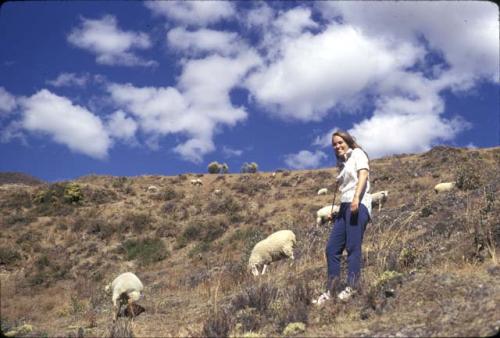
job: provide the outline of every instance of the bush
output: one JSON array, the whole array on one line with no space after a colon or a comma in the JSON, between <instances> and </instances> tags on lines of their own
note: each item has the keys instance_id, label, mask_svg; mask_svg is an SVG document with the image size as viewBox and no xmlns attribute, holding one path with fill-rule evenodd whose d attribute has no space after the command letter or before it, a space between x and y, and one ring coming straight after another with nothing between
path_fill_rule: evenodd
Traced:
<instances>
[{"instance_id":1,"label":"bush","mask_svg":"<svg viewBox=\"0 0 500 338\"><path fill-rule=\"evenodd\" d=\"M211 162L208 166L208 172L211 174L215 174L220 173L221 167L220 169L220 164L218 162L214 161L215 162Z\"/></svg>"},{"instance_id":2,"label":"bush","mask_svg":"<svg viewBox=\"0 0 500 338\"><path fill-rule=\"evenodd\" d=\"M481 182L480 171L471 165L466 163L459 166L455 176L456 185L458 189L463 190L473 190L479 187Z\"/></svg>"},{"instance_id":3,"label":"bush","mask_svg":"<svg viewBox=\"0 0 500 338\"><path fill-rule=\"evenodd\" d=\"M131 230L135 233L141 233L151 225L154 221L153 217L150 214L129 212L129 213L125 214L122 220L120 227L120 231L126 231Z\"/></svg>"},{"instance_id":4,"label":"bush","mask_svg":"<svg viewBox=\"0 0 500 338\"><path fill-rule=\"evenodd\" d=\"M146 265L163 260L169 256L169 254L165 245L161 239L153 238L147 238L140 240L129 240L125 242L122 246L122 248L125 252L127 260L132 260L136 259L142 264Z\"/></svg>"},{"instance_id":5,"label":"bush","mask_svg":"<svg viewBox=\"0 0 500 338\"><path fill-rule=\"evenodd\" d=\"M80 185L75 183L70 183L65 186L63 197L65 202L70 204L74 203L78 203L82 201L83 199L83 195L81 191Z\"/></svg>"},{"instance_id":6,"label":"bush","mask_svg":"<svg viewBox=\"0 0 500 338\"><path fill-rule=\"evenodd\" d=\"M256 173L258 170L258 164L254 162L249 163L246 162L242 165L241 169L241 173Z\"/></svg>"},{"instance_id":7,"label":"bush","mask_svg":"<svg viewBox=\"0 0 500 338\"><path fill-rule=\"evenodd\" d=\"M229 169L228 165L225 163L221 164L216 161L212 161L208 166L208 171L210 174L214 174L223 173L223 174L228 173Z\"/></svg>"},{"instance_id":8,"label":"bush","mask_svg":"<svg viewBox=\"0 0 500 338\"><path fill-rule=\"evenodd\" d=\"M15 250L8 248L0 247L0 265L8 265L12 264L18 260L21 259L21 255Z\"/></svg>"}]
</instances>

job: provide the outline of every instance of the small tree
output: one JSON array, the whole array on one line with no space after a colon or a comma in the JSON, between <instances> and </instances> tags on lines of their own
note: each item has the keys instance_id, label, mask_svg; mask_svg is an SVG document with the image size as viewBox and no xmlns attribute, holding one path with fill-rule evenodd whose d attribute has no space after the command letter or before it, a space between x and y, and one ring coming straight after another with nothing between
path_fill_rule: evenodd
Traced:
<instances>
[{"instance_id":1,"label":"small tree","mask_svg":"<svg viewBox=\"0 0 500 338\"><path fill-rule=\"evenodd\" d=\"M241 172L244 173L256 173L258 170L258 164L254 162L250 163L245 162L241 168Z\"/></svg>"},{"instance_id":2,"label":"small tree","mask_svg":"<svg viewBox=\"0 0 500 338\"><path fill-rule=\"evenodd\" d=\"M220 173L221 169L221 165L216 161L212 161L208 166L208 172L211 174L215 174Z\"/></svg>"},{"instance_id":3,"label":"small tree","mask_svg":"<svg viewBox=\"0 0 500 338\"><path fill-rule=\"evenodd\" d=\"M225 163L223 163L220 168L221 168L221 172L224 174L228 173L229 169L228 165Z\"/></svg>"}]
</instances>

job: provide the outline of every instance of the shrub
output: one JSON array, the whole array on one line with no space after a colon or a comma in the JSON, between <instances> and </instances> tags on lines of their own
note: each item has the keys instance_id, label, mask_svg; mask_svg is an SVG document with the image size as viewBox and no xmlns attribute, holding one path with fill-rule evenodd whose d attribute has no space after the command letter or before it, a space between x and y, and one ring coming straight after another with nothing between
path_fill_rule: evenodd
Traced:
<instances>
[{"instance_id":1,"label":"shrub","mask_svg":"<svg viewBox=\"0 0 500 338\"><path fill-rule=\"evenodd\" d=\"M220 173L221 169L220 164L218 162L214 161L215 162L211 162L208 166L208 172L211 174L215 174Z\"/></svg>"},{"instance_id":2,"label":"shrub","mask_svg":"<svg viewBox=\"0 0 500 338\"><path fill-rule=\"evenodd\" d=\"M65 202L70 204L74 203L78 203L82 201L83 199L83 195L81 191L80 185L75 183L70 183L65 186L64 191L63 197Z\"/></svg>"},{"instance_id":3,"label":"shrub","mask_svg":"<svg viewBox=\"0 0 500 338\"><path fill-rule=\"evenodd\" d=\"M129 213L125 214L123 218L120 226L120 230L125 231L131 230L135 233L141 233L151 225L154 221L153 217L150 214L129 212Z\"/></svg>"},{"instance_id":4,"label":"shrub","mask_svg":"<svg viewBox=\"0 0 500 338\"><path fill-rule=\"evenodd\" d=\"M457 188L461 190L473 190L479 187L481 182L480 171L473 167L471 164L466 163L459 166L455 175L455 179Z\"/></svg>"},{"instance_id":5,"label":"shrub","mask_svg":"<svg viewBox=\"0 0 500 338\"><path fill-rule=\"evenodd\" d=\"M0 247L0 265L8 265L12 264L18 260L21 259L21 255L17 251L10 248L8 248Z\"/></svg>"},{"instance_id":6,"label":"shrub","mask_svg":"<svg viewBox=\"0 0 500 338\"><path fill-rule=\"evenodd\" d=\"M169 254L165 245L161 239L153 238L147 238L140 240L129 240L123 243L122 248L125 252L126 258L127 260L131 260L138 259L142 264L146 265L163 260L169 256Z\"/></svg>"},{"instance_id":7,"label":"shrub","mask_svg":"<svg viewBox=\"0 0 500 338\"><path fill-rule=\"evenodd\" d=\"M228 227L228 223L226 217L214 217L200 220L196 220L189 224L184 230L180 236L177 240L177 247L180 248L184 247L188 243L197 240L205 242L210 242L218 238L225 232Z\"/></svg>"},{"instance_id":8,"label":"shrub","mask_svg":"<svg viewBox=\"0 0 500 338\"><path fill-rule=\"evenodd\" d=\"M256 173L258 170L258 164L254 162L249 163L246 162L242 165L241 169L241 173Z\"/></svg>"},{"instance_id":9,"label":"shrub","mask_svg":"<svg viewBox=\"0 0 500 338\"><path fill-rule=\"evenodd\" d=\"M219 214L223 214L227 215L232 222L236 222L240 220L240 216L239 213L242 209L242 207L233 196L228 194L225 194L219 197L217 196L212 197L209 201L207 205L207 210L210 214L214 215Z\"/></svg>"}]
</instances>

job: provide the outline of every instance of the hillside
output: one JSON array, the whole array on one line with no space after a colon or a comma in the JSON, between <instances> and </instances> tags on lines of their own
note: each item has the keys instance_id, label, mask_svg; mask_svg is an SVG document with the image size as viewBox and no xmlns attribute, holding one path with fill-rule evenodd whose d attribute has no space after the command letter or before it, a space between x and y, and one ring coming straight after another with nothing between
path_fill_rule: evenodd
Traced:
<instances>
[{"instance_id":1,"label":"hillside","mask_svg":"<svg viewBox=\"0 0 500 338\"><path fill-rule=\"evenodd\" d=\"M474 150L436 146L427 153L402 155L373 160L371 174L372 191L389 190L389 198L380 211L375 207L364 238L363 292L348 303L330 302L319 308L310 302L322 292L326 275L324 248L330 230L328 225L316 227L315 211L332 202L332 193L318 197L317 190L326 186L332 192L336 169L247 174L155 176L128 177L86 176L73 181L44 185L0 185L0 247L1 323L3 332L14 331L24 324L32 325L18 332L16 336L69 336L104 337L126 335L154 337L205 336L283 336L287 327L286 336L487 336L500 332L500 268L497 263L500 243L500 177L500 147ZM104 293L104 285L124 271L134 271L145 284L145 298L138 302L147 309L130 327L121 319L115 327L111 324L111 297ZM294 263L285 260L271 264L267 274L256 279L245 270L253 244L279 229L292 229L298 238ZM438 195L432 190L436 183L457 180L458 188ZM189 183L192 178L200 178L204 185L197 187Z\"/></svg>"}]
</instances>

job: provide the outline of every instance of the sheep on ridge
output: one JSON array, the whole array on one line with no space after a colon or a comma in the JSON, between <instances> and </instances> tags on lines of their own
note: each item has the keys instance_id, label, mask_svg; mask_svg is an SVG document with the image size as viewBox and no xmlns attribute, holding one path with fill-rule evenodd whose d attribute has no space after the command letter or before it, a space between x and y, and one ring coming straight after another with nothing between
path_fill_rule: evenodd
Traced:
<instances>
[{"instance_id":1,"label":"sheep on ridge","mask_svg":"<svg viewBox=\"0 0 500 338\"><path fill-rule=\"evenodd\" d=\"M388 195L388 191L386 190L382 191L381 191L371 194L372 202L372 206L377 205L378 205L378 211L380 212L383 202L385 202L387 199Z\"/></svg>"},{"instance_id":2,"label":"sheep on ridge","mask_svg":"<svg viewBox=\"0 0 500 338\"><path fill-rule=\"evenodd\" d=\"M203 183L201 179L197 178L198 179L192 179L190 182L191 184L195 186L199 186L203 185Z\"/></svg>"},{"instance_id":3,"label":"sheep on ridge","mask_svg":"<svg viewBox=\"0 0 500 338\"><path fill-rule=\"evenodd\" d=\"M105 289L106 292L112 292L112 298L114 313L113 321L115 321L119 315L122 306L127 304L126 315L128 310L128 312L131 316L133 318L146 310L143 307L133 304L141 298L143 289L143 285L139 278L133 272L127 272L121 274L112 281L112 283L108 284Z\"/></svg>"},{"instance_id":4,"label":"sheep on ridge","mask_svg":"<svg viewBox=\"0 0 500 338\"><path fill-rule=\"evenodd\" d=\"M434 190L436 194L442 192L446 192L450 191L455 187L456 183L457 182L445 182L441 183L437 183L439 184L435 185Z\"/></svg>"},{"instance_id":5,"label":"sheep on ridge","mask_svg":"<svg viewBox=\"0 0 500 338\"><path fill-rule=\"evenodd\" d=\"M322 188L318 190L317 195L326 195L328 191L328 189L326 188Z\"/></svg>"},{"instance_id":6,"label":"sheep on ridge","mask_svg":"<svg viewBox=\"0 0 500 338\"><path fill-rule=\"evenodd\" d=\"M290 230L281 230L275 232L259 242L255 244L250 256L248 266L249 269L254 276L259 276L259 269L262 265L262 275L264 274L268 266L271 262L286 258L294 259L293 248L296 241L295 234Z\"/></svg>"},{"instance_id":7,"label":"sheep on ridge","mask_svg":"<svg viewBox=\"0 0 500 338\"><path fill-rule=\"evenodd\" d=\"M340 211L340 206L338 205L334 205L332 209L332 205L328 205L318 210L316 214L317 214L316 222L317 226L320 226L327 221L329 216L332 214L336 214Z\"/></svg>"}]
</instances>

